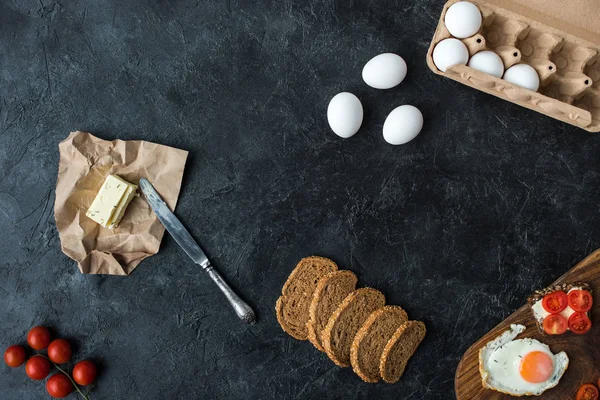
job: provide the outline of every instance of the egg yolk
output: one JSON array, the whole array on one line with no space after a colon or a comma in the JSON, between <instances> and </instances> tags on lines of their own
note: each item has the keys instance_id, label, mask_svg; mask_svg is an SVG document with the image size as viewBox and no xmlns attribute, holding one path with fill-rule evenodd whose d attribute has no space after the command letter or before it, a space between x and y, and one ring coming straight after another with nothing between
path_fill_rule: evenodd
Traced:
<instances>
[{"instance_id":1,"label":"egg yolk","mask_svg":"<svg viewBox=\"0 0 600 400\"><path fill-rule=\"evenodd\" d=\"M532 383L540 383L548 380L552 376L554 368L553 367L553 360L547 353L540 351L533 351L523 356L520 366L520 376L526 381Z\"/></svg>"}]
</instances>

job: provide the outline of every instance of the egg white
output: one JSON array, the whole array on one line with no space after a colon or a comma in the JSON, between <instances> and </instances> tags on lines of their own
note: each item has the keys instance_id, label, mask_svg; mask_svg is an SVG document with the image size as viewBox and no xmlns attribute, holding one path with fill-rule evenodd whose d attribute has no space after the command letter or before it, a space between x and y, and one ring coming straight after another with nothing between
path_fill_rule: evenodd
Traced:
<instances>
[{"instance_id":1,"label":"egg white","mask_svg":"<svg viewBox=\"0 0 600 400\"><path fill-rule=\"evenodd\" d=\"M521 325L511 325L511 329L507 331L480 350L479 359L483 386L487 388L515 396L530 395L539 395L545 391L557 385L568 366L568 356L563 352L554 355L548 345L531 338L515 339L518 334L524 331L525 327ZM539 383L526 382L520 375L519 368L522 357L533 351L541 351L549 355L553 360L553 372L549 380Z\"/></svg>"}]
</instances>

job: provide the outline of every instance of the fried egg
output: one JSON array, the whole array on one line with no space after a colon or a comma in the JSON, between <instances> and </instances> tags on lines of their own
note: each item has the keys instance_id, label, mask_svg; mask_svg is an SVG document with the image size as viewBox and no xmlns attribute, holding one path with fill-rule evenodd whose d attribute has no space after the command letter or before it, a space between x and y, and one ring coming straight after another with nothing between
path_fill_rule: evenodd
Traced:
<instances>
[{"instance_id":1,"label":"fried egg","mask_svg":"<svg viewBox=\"0 0 600 400\"><path fill-rule=\"evenodd\" d=\"M481 349L479 353L479 367L482 378L483 387L514 396L534 395L539 396L545 391L557 385L567 368L569 361L566 352L553 354L548 345L531 338L515 339L517 335L525 331L525 326L513 324L511 328Z\"/></svg>"}]
</instances>

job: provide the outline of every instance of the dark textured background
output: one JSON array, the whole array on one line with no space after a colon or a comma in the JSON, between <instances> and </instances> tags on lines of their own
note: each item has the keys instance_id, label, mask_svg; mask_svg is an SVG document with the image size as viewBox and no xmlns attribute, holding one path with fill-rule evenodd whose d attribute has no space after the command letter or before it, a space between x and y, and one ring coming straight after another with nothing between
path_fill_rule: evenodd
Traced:
<instances>
[{"instance_id":1,"label":"dark textured background","mask_svg":"<svg viewBox=\"0 0 600 400\"><path fill-rule=\"evenodd\" d=\"M30 326L43 323L75 343L77 358L94 358L103 368L92 399L284 399L353 398L452 399L454 369L465 348L523 303L531 290L547 284L600 245L599 175L600 143L599 137L435 75L426 67L425 56L443 1L181 1L3 0L0 11L0 347L23 341ZM61 252L53 214L59 142L74 130L86 130L106 139L146 139L191 151L177 211L221 271L260 314L259 324L247 327L237 319L213 284L167 236L159 254L142 263L130 277L83 276ZM404 306L412 318L425 320L429 332L399 384L364 384L348 369L339 369L309 344L288 337L277 324L273 307L286 277L301 257L313 254L327 256L358 274L361 284L382 289L390 303ZM343 141L328 129L325 115L329 98L344 89L358 95L366 109L363 127L355 137ZM371 89L361 81L361 68L373 55L389 51L403 55L410 70L404 83L388 92ZM394 107L408 103L421 108L426 122L421 135L407 145L395 147L384 143L381 132L385 117ZM43 383L30 381L23 371L0 366L0 396L3 400L46 398Z\"/></svg>"}]
</instances>

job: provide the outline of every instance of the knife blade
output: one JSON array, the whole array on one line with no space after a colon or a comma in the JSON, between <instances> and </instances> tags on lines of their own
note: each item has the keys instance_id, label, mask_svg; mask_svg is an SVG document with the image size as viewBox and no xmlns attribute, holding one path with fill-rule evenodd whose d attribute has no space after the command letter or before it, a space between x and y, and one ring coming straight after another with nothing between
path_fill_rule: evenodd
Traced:
<instances>
[{"instance_id":1,"label":"knife blade","mask_svg":"<svg viewBox=\"0 0 600 400\"><path fill-rule=\"evenodd\" d=\"M211 264L206 255L188 231L174 214L163 200L150 182L144 178L140 178L140 187L148 202L159 220L179 245L192 260L203 268L222 291L234 309L239 318L246 323L254 323L256 319L255 314L251 307L238 296L233 289L229 286L218 272Z\"/></svg>"}]
</instances>

